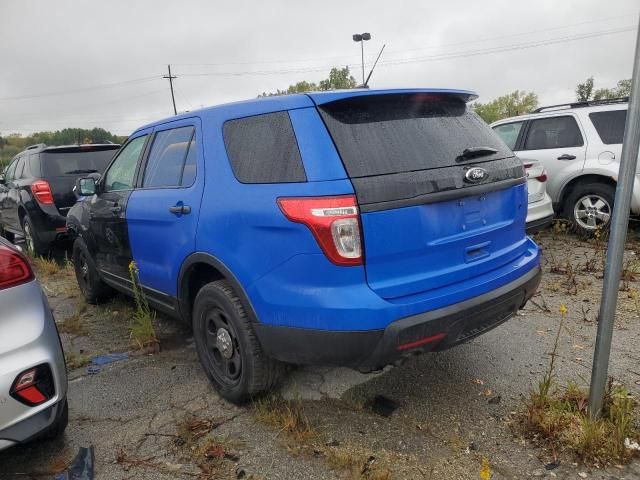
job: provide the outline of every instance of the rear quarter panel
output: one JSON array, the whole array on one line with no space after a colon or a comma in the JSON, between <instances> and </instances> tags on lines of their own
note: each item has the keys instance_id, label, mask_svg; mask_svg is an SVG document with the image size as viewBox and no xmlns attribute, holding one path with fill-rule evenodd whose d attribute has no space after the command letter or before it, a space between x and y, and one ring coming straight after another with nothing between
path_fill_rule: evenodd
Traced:
<instances>
[{"instance_id":1,"label":"rear quarter panel","mask_svg":"<svg viewBox=\"0 0 640 480\"><path fill-rule=\"evenodd\" d=\"M325 168L313 168L307 158L324 151L317 145L318 138L300 137L303 128L313 129L319 127L312 117L294 110L291 115L308 181L303 183L259 184L242 184L235 178L224 146L223 125L226 120L263 113L269 113L274 110L259 111L260 104L255 104L258 108L235 112L222 110L210 111L202 116L204 154L207 162L206 181L207 187L203 194L196 243L196 251L209 253L222 262L236 277L246 290L259 278L296 255L320 253L320 249L310 231L305 226L288 221L277 206L277 198L293 196L314 196L352 194L353 188L343 171L334 148L332 156L324 160ZM305 117L305 124L300 128L293 119L298 116ZM326 136L326 141L330 141L324 126L320 125ZM337 180L327 180L332 176L343 177Z\"/></svg>"}]
</instances>

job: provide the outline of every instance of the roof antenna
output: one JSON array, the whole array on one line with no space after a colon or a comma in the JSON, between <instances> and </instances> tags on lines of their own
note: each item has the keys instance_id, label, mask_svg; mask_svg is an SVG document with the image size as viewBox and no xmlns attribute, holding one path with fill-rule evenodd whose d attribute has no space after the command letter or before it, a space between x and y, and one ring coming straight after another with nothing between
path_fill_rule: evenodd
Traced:
<instances>
[{"instance_id":1,"label":"roof antenna","mask_svg":"<svg viewBox=\"0 0 640 480\"><path fill-rule=\"evenodd\" d=\"M368 75L364 84L356 88L369 88L368 83L377 64L382 54L384 49L387 46L384 43Z\"/></svg>"}]
</instances>

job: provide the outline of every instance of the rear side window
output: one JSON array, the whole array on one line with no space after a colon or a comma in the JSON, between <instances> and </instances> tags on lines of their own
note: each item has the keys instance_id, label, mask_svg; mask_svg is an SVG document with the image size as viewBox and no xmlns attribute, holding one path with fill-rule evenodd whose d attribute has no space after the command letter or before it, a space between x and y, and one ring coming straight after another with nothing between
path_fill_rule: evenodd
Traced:
<instances>
[{"instance_id":1,"label":"rear side window","mask_svg":"<svg viewBox=\"0 0 640 480\"><path fill-rule=\"evenodd\" d=\"M149 188L154 187L175 187L192 184L195 177L195 148L194 139L195 129L191 126L187 126L169 130L161 131L155 135L144 174L143 187ZM187 169L186 161L191 162ZM188 154L193 149L193 155ZM183 178L185 171L187 175Z\"/></svg>"},{"instance_id":2,"label":"rear side window","mask_svg":"<svg viewBox=\"0 0 640 480\"><path fill-rule=\"evenodd\" d=\"M523 121L500 125L492 128L511 150L514 150L520 132L524 123Z\"/></svg>"},{"instance_id":3,"label":"rear side window","mask_svg":"<svg viewBox=\"0 0 640 480\"><path fill-rule=\"evenodd\" d=\"M560 116L541 119L532 120L528 132L524 150L530 150L551 149L577 147L584 146L583 138L575 119L571 116Z\"/></svg>"},{"instance_id":4,"label":"rear side window","mask_svg":"<svg viewBox=\"0 0 640 480\"><path fill-rule=\"evenodd\" d=\"M110 149L88 150L68 149L70 150L58 149L51 151L45 151L40 154L43 176L50 177L70 175L79 175L93 173L102 173L109 163L117 151L117 148Z\"/></svg>"},{"instance_id":5,"label":"rear side window","mask_svg":"<svg viewBox=\"0 0 640 480\"><path fill-rule=\"evenodd\" d=\"M397 94L356 97L329 103L319 107L322 117L337 147L350 178L423 170L457 165L456 161L468 147L489 147L497 150L496 154L480 157L476 161L494 160L514 156L476 114L468 110L464 102L448 96L432 94Z\"/></svg>"},{"instance_id":6,"label":"rear side window","mask_svg":"<svg viewBox=\"0 0 640 480\"><path fill-rule=\"evenodd\" d=\"M15 171L14 175L14 179L20 179L25 178L24 174L23 176L25 164L27 160L28 157L26 155L21 157L18 161Z\"/></svg>"},{"instance_id":7,"label":"rear side window","mask_svg":"<svg viewBox=\"0 0 640 480\"><path fill-rule=\"evenodd\" d=\"M224 124L223 130L225 147L235 176L241 183L279 183L306 182L306 176L298 146L289 116L287 112L277 112L228 121Z\"/></svg>"},{"instance_id":8,"label":"rear side window","mask_svg":"<svg viewBox=\"0 0 640 480\"><path fill-rule=\"evenodd\" d=\"M611 111L596 112L589 114L589 116L599 136L604 144L621 144L623 139L627 110L617 110Z\"/></svg>"}]
</instances>

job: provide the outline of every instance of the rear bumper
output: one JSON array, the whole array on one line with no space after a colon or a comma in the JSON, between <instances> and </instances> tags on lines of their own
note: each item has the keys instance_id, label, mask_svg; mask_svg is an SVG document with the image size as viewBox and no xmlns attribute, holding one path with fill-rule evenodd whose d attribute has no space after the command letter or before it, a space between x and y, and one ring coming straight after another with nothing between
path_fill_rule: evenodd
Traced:
<instances>
[{"instance_id":1,"label":"rear bumper","mask_svg":"<svg viewBox=\"0 0 640 480\"><path fill-rule=\"evenodd\" d=\"M0 451L14 445L28 442L38 437L43 434L59 421L63 415L66 398L64 398L57 403L48 407L12 426L0 431Z\"/></svg>"},{"instance_id":2,"label":"rear bumper","mask_svg":"<svg viewBox=\"0 0 640 480\"><path fill-rule=\"evenodd\" d=\"M26 441L38 435L48 428L57 418L59 407L67 396L67 380L64 356L53 316L47 301L36 280L25 284L0 291L0 303L3 307L0 328L0 449L15 443ZM42 364L48 365L51 371L55 393L49 400L42 404L34 407L27 406L10 396L11 387L18 375L27 370Z\"/></svg>"},{"instance_id":3,"label":"rear bumper","mask_svg":"<svg viewBox=\"0 0 640 480\"><path fill-rule=\"evenodd\" d=\"M266 354L282 361L297 364L330 365L346 366L366 372L378 369L390 364L402 362L405 358L422 352L444 350L471 339L501 324L513 316L535 292L542 276L540 267L536 266L516 280L484 294L449 306L400 319L391 323L385 329L360 331L335 331L297 328L259 324L255 325L256 333Z\"/></svg>"},{"instance_id":4,"label":"rear bumper","mask_svg":"<svg viewBox=\"0 0 640 480\"><path fill-rule=\"evenodd\" d=\"M552 215L531 221L526 224L526 230L527 234L532 234L537 232L545 228L552 223L554 216L552 213Z\"/></svg>"}]
</instances>

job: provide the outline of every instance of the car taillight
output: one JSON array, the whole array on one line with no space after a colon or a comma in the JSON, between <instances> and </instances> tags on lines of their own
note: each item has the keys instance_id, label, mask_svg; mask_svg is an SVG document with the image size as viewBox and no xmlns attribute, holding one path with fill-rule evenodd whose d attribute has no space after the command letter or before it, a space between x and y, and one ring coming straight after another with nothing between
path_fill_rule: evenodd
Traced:
<instances>
[{"instance_id":1,"label":"car taillight","mask_svg":"<svg viewBox=\"0 0 640 480\"><path fill-rule=\"evenodd\" d=\"M33 279L33 273L25 257L17 251L0 244L0 290L26 283Z\"/></svg>"},{"instance_id":2,"label":"car taillight","mask_svg":"<svg viewBox=\"0 0 640 480\"><path fill-rule=\"evenodd\" d=\"M10 393L11 397L29 406L36 406L45 402L52 398L55 392L51 370L48 365L44 364L25 371L16 377L11 388Z\"/></svg>"},{"instance_id":3,"label":"car taillight","mask_svg":"<svg viewBox=\"0 0 640 480\"><path fill-rule=\"evenodd\" d=\"M278 198L278 204L283 213L290 221L303 224L310 229L322 250L329 260L337 265L350 266L362 264L362 251L360 233L360 223L358 209L355 196L351 195L346 196Z\"/></svg>"},{"instance_id":4,"label":"car taillight","mask_svg":"<svg viewBox=\"0 0 640 480\"><path fill-rule=\"evenodd\" d=\"M543 169L542 173L538 176L535 178L539 181L542 182L542 183L547 181L547 179L548 179L546 170Z\"/></svg>"},{"instance_id":5,"label":"car taillight","mask_svg":"<svg viewBox=\"0 0 640 480\"><path fill-rule=\"evenodd\" d=\"M31 186L32 193L33 193L37 201L42 204L53 204L54 202L53 196L50 185L47 181L43 180L38 180L33 182Z\"/></svg>"}]
</instances>

